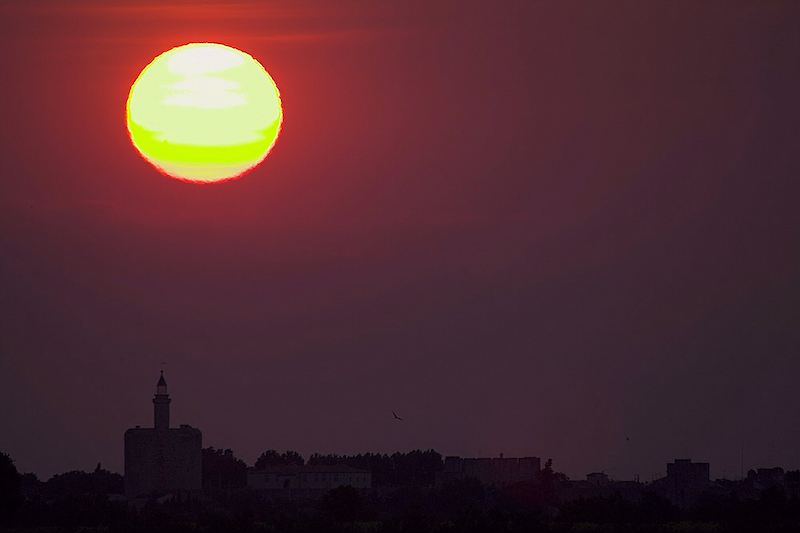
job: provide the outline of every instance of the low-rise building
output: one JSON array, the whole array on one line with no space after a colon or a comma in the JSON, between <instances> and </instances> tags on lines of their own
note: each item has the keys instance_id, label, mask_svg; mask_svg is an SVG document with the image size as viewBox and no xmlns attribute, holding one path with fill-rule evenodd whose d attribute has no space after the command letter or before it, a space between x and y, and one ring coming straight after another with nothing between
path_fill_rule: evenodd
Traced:
<instances>
[{"instance_id":1,"label":"low-rise building","mask_svg":"<svg viewBox=\"0 0 800 533\"><path fill-rule=\"evenodd\" d=\"M657 484L662 490L664 495L675 505L685 509L694 504L700 494L708 490L710 486L710 463L692 463L691 459L677 459L672 463L667 463L667 477L658 480Z\"/></svg>"},{"instance_id":2,"label":"low-rise building","mask_svg":"<svg viewBox=\"0 0 800 533\"><path fill-rule=\"evenodd\" d=\"M757 481L763 488L778 487L783 488L785 485L785 473L783 468L779 467L775 467L773 468L758 468L755 476Z\"/></svg>"},{"instance_id":3,"label":"low-rise building","mask_svg":"<svg viewBox=\"0 0 800 533\"><path fill-rule=\"evenodd\" d=\"M608 475L602 472L594 472L586 475L586 481L589 485L597 487L606 487L610 485L611 481Z\"/></svg>"}]
</instances>

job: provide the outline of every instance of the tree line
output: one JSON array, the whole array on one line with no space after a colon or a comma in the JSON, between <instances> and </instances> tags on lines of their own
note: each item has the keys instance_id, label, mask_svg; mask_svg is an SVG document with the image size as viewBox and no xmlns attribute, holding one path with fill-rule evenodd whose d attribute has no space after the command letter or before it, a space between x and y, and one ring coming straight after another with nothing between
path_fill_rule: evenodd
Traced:
<instances>
[{"instance_id":1,"label":"tree line","mask_svg":"<svg viewBox=\"0 0 800 533\"><path fill-rule=\"evenodd\" d=\"M763 491L758 498L741 499L734 495L705 494L690 509L679 509L657 493L644 491L639 501L629 501L618 494L560 502L555 489L567 479L553 469L549 460L536 480L517 483L501 488L484 485L474 479L455 480L438 487L408 485L385 491L361 492L351 487L338 487L319 499L272 498L244 487L236 490L211 491L202 497L176 498L160 503L153 499L138 508L108 496L110 491L121 491L121 477L98 466L93 472L66 472L43 482L19 473L8 455L0 453L0 530L65 532L85 528L132 533L236 531L240 533L351 533L359 531L381 533L419 532L424 533L518 533L589 531L664 532L670 531L734 533L755 531L800 532L800 499L774 487ZM234 465L238 472L244 463L227 450L206 449L206 458L218 465ZM273 466L297 466L302 458L292 453L280 454L264 453L265 460ZM307 464L332 462L375 460L372 453L353 456L311 456ZM36 496L23 494L26 483L41 492ZM408 454L421 462L424 452ZM80 487L80 495L65 487Z\"/></svg>"},{"instance_id":2,"label":"tree line","mask_svg":"<svg viewBox=\"0 0 800 533\"><path fill-rule=\"evenodd\" d=\"M416 450L407 453L381 454L368 453L353 455L323 454L315 453L310 456L307 463L301 455L293 450L280 453L273 448L262 453L253 465L256 470L275 467L343 465L372 472L372 487L425 486L432 486L435 482L436 473L442 471L444 466L441 454L432 449L426 451ZM237 488L246 486L247 464L234 456L232 449L203 448L203 487L208 489Z\"/></svg>"}]
</instances>

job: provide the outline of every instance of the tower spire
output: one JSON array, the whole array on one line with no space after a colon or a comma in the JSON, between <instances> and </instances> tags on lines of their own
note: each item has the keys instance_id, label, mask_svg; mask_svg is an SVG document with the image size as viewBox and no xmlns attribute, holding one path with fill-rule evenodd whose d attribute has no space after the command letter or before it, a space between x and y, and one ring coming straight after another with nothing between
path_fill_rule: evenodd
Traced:
<instances>
[{"instance_id":1,"label":"tower spire","mask_svg":"<svg viewBox=\"0 0 800 533\"><path fill-rule=\"evenodd\" d=\"M157 429L169 429L169 405L171 401L168 394L167 384L162 371L157 386L156 394L153 400L154 406L154 427Z\"/></svg>"},{"instance_id":2,"label":"tower spire","mask_svg":"<svg viewBox=\"0 0 800 533\"><path fill-rule=\"evenodd\" d=\"M161 373L160 378L157 384L157 390L156 394L159 395L168 395L167 388L167 384L164 378L164 373L162 369Z\"/></svg>"}]
</instances>

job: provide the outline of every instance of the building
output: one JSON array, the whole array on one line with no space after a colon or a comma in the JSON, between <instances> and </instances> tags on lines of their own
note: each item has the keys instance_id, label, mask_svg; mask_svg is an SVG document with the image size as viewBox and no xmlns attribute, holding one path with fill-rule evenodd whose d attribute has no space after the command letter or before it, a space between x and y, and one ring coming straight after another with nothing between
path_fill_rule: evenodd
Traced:
<instances>
[{"instance_id":1,"label":"building","mask_svg":"<svg viewBox=\"0 0 800 533\"><path fill-rule=\"evenodd\" d=\"M295 490L311 492L316 491L326 492L335 488L348 485L358 489L371 489L371 472L354 468L344 465L333 465L331 466L295 466L269 467L259 470L249 470L247 476L247 486L253 489L265 491L291 491Z\"/></svg>"},{"instance_id":2,"label":"building","mask_svg":"<svg viewBox=\"0 0 800 533\"><path fill-rule=\"evenodd\" d=\"M603 472L594 472L586 475L586 481L589 485L597 487L606 487L610 485L611 481L608 475Z\"/></svg>"},{"instance_id":3,"label":"building","mask_svg":"<svg viewBox=\"0 0 800 533\"><path fill-rule=\"evenodd\" d=\"M764 488L776 487L783 488L785 487L785 473L782 467L776 467L772 468L758 468L755 477L758 483Z\"/></svg>"},{"instance_id":4,"label":"building","mask_svg":"<svg viewBox=\"0 0 800 533\"><path fill-rule=\"evenodd\" d=\"M182 425L178 428L170 428L169 406L171 402L162 370L153 402L154 406L154 428L135 427L126 431L124 437L125 456L124 461L124 472L125 494L130 498L178 492L199 491L202 487L202 435L200 430L187 425Z\"/></svg>"},{"instance_id":5,"label":"building","mask_svg":"<svg viewBox=\"0 0 800 533\"><path fill-rule=\"evenodd\" d=\"M502 486L521 481L534 481L541 469L541 460L537 457L511 458L504 458L502 456L498 458L463 458L456 456L449 456L445 458L444 471L437 474L437 486L451 481L468 478L475 478L484 484Z\"/></svg>"},{"instance_id":6,"label":"building","mask_svg":"<svg viewBox=\"0 0 800 533\"><path fill-rule=\"evenodd\" d=\"M692 463L690 459L677 459L672 463L667 463L667 476L658 481L663 488L666 497L674 504L684 509L693 505L701 493L709 489L710 485L710 463Z\"/></svg>"}]
</instances>

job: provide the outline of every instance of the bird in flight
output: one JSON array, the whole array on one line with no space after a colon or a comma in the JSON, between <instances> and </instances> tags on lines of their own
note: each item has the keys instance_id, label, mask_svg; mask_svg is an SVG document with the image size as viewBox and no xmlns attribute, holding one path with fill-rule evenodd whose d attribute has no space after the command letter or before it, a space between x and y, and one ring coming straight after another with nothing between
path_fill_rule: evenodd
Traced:
<instances>
[{"instance_id":1,"label":"bird in flight","mask_svg":"<svg viewBox=\"0 0 800 533\"><path fill-rule=\"evenodd\" d=\"M402 421L403 419L397 415L393 410L392 413L395 419L400 420Z\"/></svg>"}]
</instances>

